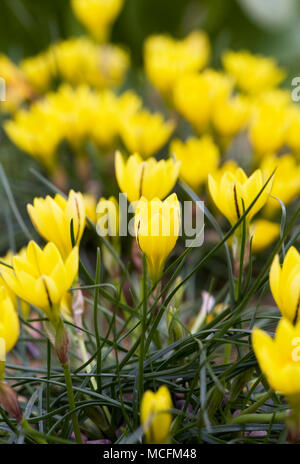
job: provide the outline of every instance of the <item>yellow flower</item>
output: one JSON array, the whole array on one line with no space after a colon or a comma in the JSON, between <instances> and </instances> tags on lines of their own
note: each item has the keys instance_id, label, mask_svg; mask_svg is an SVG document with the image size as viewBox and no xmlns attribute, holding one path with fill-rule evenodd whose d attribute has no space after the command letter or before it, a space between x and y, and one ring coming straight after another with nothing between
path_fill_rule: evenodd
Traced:
<instances>
[{"instance_id":1,"label":"yellow flower","mask_svg":"<svg viewBox=\"0 0 300 464\"><path fill-rule=\"evenodd\" d=\"M272 196L273 196L279 199L286 205L290 203L297 198L300 192L300 164L296 162L296 160L294 156L290 154L286 154L280 157L273 155L265 157L262 162L260 168L266 180L275 169L276 169L274 176L272 191ZM280 203L274 198L269 197L266 207L266 212L271 215L275 213L281 208Z\"/></svg>"},{"instance_id":2,"label":"yellow flower","mask_svg":"<svg viewBox=\"0 0 300 464\"><path fill-rule=\"evenodd\" d=\"M127 194L128 200L132 202L139 200L142 195L147 199L150 200L156 197L160 199L165 198L175 185L179 174L180 165L180 161L175 161L172 159L158 161L154 158L143 160L140 155L136 153L131 155L126 162L118 150L115 156L115 165L116 177L121 191Z\"/></svg>"},{"instance_id":3,"label":"yellow flower","mask_svg":"<svg viewBox=\"0 0 300 464\"><path fill-rule=\"evenodd\" d=\"M219 99L216 103L214 109L213 107L212 120L215 128L222 136L229 137L233 136L243 129L246 125L249 119L250 108L248 100L241 96L237 95L229 98Z\"/></svg>"},{"instance_id":4,"label":"yellow flower","mask_svg":"<svg viewBox=\"0 0 300 464\"><path fill-rule=\"evenodd\" d=\"M278 68L274 59L265 57L258 55L254 55L247 51L242 51L238 52L228 51L223 56L223 65L225 69L235 80L236 84L241 90L254 95L260 92L265 91L277 86L285 77L285 73L282 69Z\"/></svg>"},{"instance_id":5,"label":"yellow flower","mask_svg":"<svg viewBox=\"0 0 300 464\"><path fill-rule=\"evenodd\" d=\"M6 101L0 103L0 109L5 112L12 112L16 110L24 100L30 99L33 95L33 90L29 83L26 79L26 76L22 72L8 57L3 54L0 54L0 77L5 80L5 85Z\"/></svg>"},{"instance_id":6,"label":"yellow flower","mask_svg":"<svg viewBox=\"0 0 300 464\"><path fill-rule=\"evenodd\" d=\"M157 392L155 393L148 389L144 394L142 398L140 414L141 414L141 421L146 435L146 439L149 444L163 444L168 443L170 428L172 420L172 415L168 412L172 407L172 401L170 393L167 387L163 385L159 388Z\"/></svg>"},{"instance_id":7,"label":"yellow flower","mask_svg":"<svg viewBox=\"0 0 300 464\"><path fill-rule=\"evenodd\" d=\"M51 321L55 321L59 317L61 301L72 284L78 272L78 247L74 248L64 261L62 257L54 243L48 243L42 250L35 242L30 241L26 249L26 257L22 258L17 256L13 257L13 269L5 268L0 269L6 283L15 294L28 303L44 311Z\"/></svg>"},{"instance_id":8,"label":"yellow flower","mask_svg":"<svg viewBox=\"0 0 300 464\"><path fill-rule=\"evenodd\" d=\"M162 203L157 197L150 201L143 197L139 200L136 211L134 224L137 241L140 248L146 256L149 275L152 281L156 282L162 275L164 264L168 256L175 246L179 234L181 210L179 202L176 194L172 194Z\"/></svg>"},{"instance_id":9,"label":"yellow flower","mask_svg":"<svg viewBox=\"0 0 300 464\"><path fill-rule=\"evenodd\" d=\"M210 175L208 177L208 184L211 197L218 208L233 226L243 214L243 202L245 211L258 195L264 185L263 175L261 171L257 170L248 178L244 171L240 168L235 172L225 171L221 177L217 174L216 176ZM269 196L272 185L272 179L270 181L261 194L247 215L247 221L249 222L254 215L264 206Z\"/></svg>"},{"instance_id":10,"label":"yellow flower","mask_svg":"<svg viewBox=\"0 0 300 464\"><path fill-rule=\"evenodd\" d=\"M27 79L35 89L36 91L40 92L44 92L49 88L51 84L53 79L57 73L57 67L54 54L48 50L33 57L26 58L21 62L20 67Z\"/></svg>"},{"instance_id":11,"label":"yellow flower","mask_svg":"<svg viewBox=\"0 0 300 464\"><path fill-rule=\"evenodd\" d=\"M145 69L148 77L152 84L163 94L167 96L171 94L175 83L178 78L184 74L201 70L206 64L209 58L210 52L210 46L208 37L203 31L196 31L189 34L184 40L176 40L166 35L157 35L151 36L145 41L144 50Z\"/></svg>"},{"instance_id":12,"label":"yellow flower","mask_svg":"<svg viewBox=\"0 0 300 464\"><path fill-rule=\"evenodd\" d=\"M96 210L97 202L95 196L92 194L85 193L82 196L84 204L86 217L94 224L96 224Z\"/></svg>"},{"instance_id":13,"label":"yellow flower","mask_svg":"<svg viewBox=\"0 0 300 464\"><path fill-rule=\"evenodd\" d=\"M107 38L109 28L119 13L123 5L123 0L72 0L71 3L74 12L77 17L94 37L97 40L103 40Z\"/></svg>"},{"instance_id":14,"label":"yellow flower","mask_svg":"<svg viewBox=\"0 0 300 464\"><path fill-rule=\"evenodd\" d=\"M9 250L5 256L0 258L0 261L7 264L7 265L12 266L13 264L13 257L15 256L19 256L24 258L26 255L26 249L24 246L17 254L13 254L12 251ZM17 308L18 304L17 297L15 293L11 291L11 290L6 284L0 273L0 286L3 285L6 289L10 298L12 301L15 308ZM26 302L22 301L21 300L20 307L21 305L22 314L25 319L29 316L30 308L30 307ZM2 266L0 262L0 271Z\"/></svg>"},{"instance_id":15,"label":"yellow flower","mask_svg":"<svg viewBox=\"0 0 300 464\"><path fill-rule=\"evenodd\" d=\"M219 100L223 100L230 95L232 88L232 80L227 76L214 70L208 69L198 75L197 73L184 75L178 81L174 90L174 104L177 109L195 128L199 133L206 129L211 119L214 106Z\"/></svg>"},{"instance_id":16,"label":"yellow flower","mask_svg":"<svg viewBox=\"0 0 300 464\"><path fill-rule=\"evenodd\" d=\"M261 156L267 153L275 152L281 148L286 139L286 134L288 127L289 120L288 115L288 99L286 94L279 91L273 91L256 100L253 105L253 113L250 124L249 133L250 139L257 156Z\"/></svg>"},{"instance_id":17,"label":"yellow flower","mask_svg":"<svg viewBox=\"0 0 300 464\"><path fill-rule=\"evenodd\" d=\"M40 54L34 57L28 58L22 61L21 68L29 81L38 92L46 92L56 77L73 85L78 85L82 84L89 85L98 89L109 87L119 86L123 81L124 77L129 65L129 57L126 51L115 45L110 44L100 45L95 43L87 37L78 37L59 42Z\"/></svg>"},{"instance_id":18,"label":"yellow flower","mask_svg":"<svg viewBox=\"0 0 300 464\"><path fill-rule=\"evenodd\" d=\"M120 130L121 136L126 147L131 152L137 152L146 158L154 154L165 145L174 129L175 126L173 120L165 121L161 113L151 113L146 110L141 110L124 119Z\"/></svg>"},{"instance_id":19,"label":"yellow flower","mask_svg":"<svg viewBox=\"0 0 300 464\"><path fill-rule=\"evenodd\" d=\"M298 106L294 105L290 107L288 112L289 122L286 135L286 142L292 150L300 151L300 139L299 135L300 131L300 110Z\"/></svg>"},{"instance_id":20,"label":"yellow flower","mask_svg":"<svg viewBox=\"0 0 300 464\"><path fill-rule=\"evenodd\" d=\"M250 232L253 237L252 244L252 251L255 253L259 252L266 248L278 238L280 234L280 224L276 223L263 219L258 219L253 221L250 227Z\"/></svg>"},{"instance_id":21,"label":"yellow flower","mask_svg":"<svg viewBox=\"0 0 300 464\"><path fill-rule=\"evenodd\" d=\"M73 221L73 229L75 244L78 247L85 227L85 208L83 199L81 193L77 193L71 190L67 199L58 194L53 198L49 196L45 198L34 198L33 205L29 204L27 206L28 213L34 226L39 233L46 241L53 242L57 247L64 259L68 256L72 250L71 229L71 221Z\"/></svg>"},{"instance_id":22,"label":"yellow flower","mask_svg":"<svg viewBox=\"0 0 300 464\"><path fill-rule=\"evenodd\" d=\"M257 328L253 329L252 338L253 348L261 369L273 389L289 397L298 396L300 393L300 358L299 354L300 330L300 323L297 323L294 327L288 319L282 318L279 323L275 335L274 340L265 332Z\"/></svg>"},{"instance_id":23,"label":"yellow flower","mask_svg":"<svg viewBox=\"0 0 300 464\"><path fill-rule=\"evenodd\" d=\"M107 199L102 197L97 204L96 210L97 224L97 230L100 232L101 236L117 237L119 234L119 208L117 200L112 195Z\"/></svg>"},{"instance_id":24,"label":"yellow flower","mask_svg":"<svg viewBox=\"0 0 300 464\"><path fill-rule=\"evenodd\" d=\"M19 110L16 114L14 119L8 121L4 124L4 128L7 134L16 145L24 151L35 158L51 171L53 170L56 164L56 153L58 146L62 139L62 127L59 119L51 107L44 101L39 101L30 106L30 110Z\"/></svg>"},{"instance_id":25,"label":"yellow flower","mask_svg":"<svg viewBox=\"0 0 300 464\"><path fill-rule=\"evenodd\" d=\"M285 257L282 267L280 265L278 254L274 259L270 271L269 280L272 294L277 305L283 316L290 320L291 322L295 322L299 321L300 309L300 254L294 247L290 247Z\"/></svg>"},{"instance_id":26,"label":"yellow flower","mask_svg":"<svg viewBox=\"0 0 300 464\"><path fill-rule=\"evenodd\" d=\"M208 175L215 172L218 167L220 157L219 150L217 146L209 135L205 135L200 138L190 137L184 143L180 139L176 139L171 142L170 149L170 153L175 155L177 159L181 161L180 176L184 181L194 189L197 189L201 184L206 183Z\"/></svg>"},{"instance_id":27,"label":"yellow flower","mask_svg":"<svg viewBox=\"0 0 300 464\"><path fill-rule=\"evenodd\" d=\"M6 289L2 285L0 288L0 340L3 339L2 344L2 348L0 351L4 351L4 355L12 349L17 341L19 335L20 329L18 315L13 303ZM4 358L2 361L5 361L5 355Z\"/></svg>"}]
</instances>

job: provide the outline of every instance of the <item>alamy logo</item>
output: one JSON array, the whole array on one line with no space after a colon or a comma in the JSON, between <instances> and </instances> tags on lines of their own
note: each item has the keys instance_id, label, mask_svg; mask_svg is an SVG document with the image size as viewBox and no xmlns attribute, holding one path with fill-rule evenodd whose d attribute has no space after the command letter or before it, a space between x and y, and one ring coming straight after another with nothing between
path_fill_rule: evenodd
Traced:
<instances>
[{"instance_id":1,"label":"alamy logo","mask_svg":"<svg viewBox=\"0 0 300 464\"><path fill-rule=\"evenodd\" d=\"M291 84L293 88L291 95L293 103L294 102L299 102L300 100L300 77L294 77L292 80Z\"/></svg>"},{"instance_id":2,"label":"alamy logo","mask_svg":"<svg viewBox=\"0 0 300 464\"><path fill-rule=\"evenodd\" d=\"M298 362L300 359L300 337L295 337L292 341L292 346L296 346L295 347L292 352L292 359L294 362Z\"/></svg>"},{"instance_id":3,"label":"alamy logo","mask_svg":"<svg viewBox=\"0 0 300 464\"><path fill-rule=\"evenodd\" d=\"M6 83L4 78L0 77L0 102L5 102L6 100Z\"/></svg>"}]
</instances>

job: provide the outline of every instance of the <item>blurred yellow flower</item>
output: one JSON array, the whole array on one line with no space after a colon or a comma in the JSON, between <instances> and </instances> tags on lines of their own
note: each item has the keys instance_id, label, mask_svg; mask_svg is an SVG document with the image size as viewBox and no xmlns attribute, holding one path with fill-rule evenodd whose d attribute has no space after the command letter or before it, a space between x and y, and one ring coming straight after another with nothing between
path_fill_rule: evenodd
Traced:
<instances>
[{"instance_id":1,"label":"blurred yellow flower","mask_svg":"<svg viewBox=\"0 0 300 464\"><path fill-rule=\"evenodd\" d=\"M272 155L267 156L263 159L260 168L266 180L276 168L272 190L272 195L269 199L266 206L266 214L272 215L281 209L280 204L275 198L279 199L286 205L288 204L298 197L300 190L300 165L292 154L286 154L279 157Z\"/></svg>"},{"instance_id":2,"label":"blurred yellow flower","mask_svg":"<svg viewBox=\"0 0 300 464\"><path fill-rule=\"evenodd\" d=\"M270 271L269 278L271 291L275 301L282 315L294 323L300 320L299 318L300 314L300 255L295 247L290 247L284 259L282 267L281 268L278 254L274 259Z\"/></svg>"},{"instance_id":3,"label":"blurred yellow flower","mask_svg":"<svg viewBox=\"0 0 300 464\"><path fill-rule=\"evenodd\" d=\"M229 51L223 55L223 65L225 69L235 80L236 85L242 90L250 94L256 95L257 93L265 91L275 87L285 78L285 73L282 69L278 68L277 64L273 58L266 57L258 55L254 55L247 51L241 51L237 52Z\"/></svg>"},{"instance_id":4,"label":"blurred yellow flower","mask_svg":"<svg viewBox=\"0 0 300 464\"><path fill-rule=\"evenodd\" d=\"M166 35L154 35L146 39L144 46L144 53L145 69L148 77L152 84L165 96L169 96L173 90L176 80L184 74L201 70L206 64L209 58L210 52L210 46L208 37L203 31L194 31L188 35L184 40L176 40Z\"/></svg>"},{"instance_id":5,"label":"blurred yellow flower","mask_svg":"<svg viewBox=\"0 0 300 464\"><path fill-rule=\"evenodd\" d=\"M107 39L110 27L119 13L123 5L124 0L71 0L71 4L74 12L77 17L93 36L97 40L101 41Z\"/></svg>"},{"instance_id":6,"label":"blurred yellow flower","mask_svg":"<svg viewBox=\"0 0 300 464\"><path fill-rule=\"evenodd\" d=\"M62 257L54 243L48 243L42 250L35 242L30 241L26 249L26 257L22 258L17 256L13 257L13 269L3 268L1 270L2 275L7 284L15 294L28 303L42 310L53 323L59 318L61 301L71 286L78 273L78 247L74 248L64 261Z\"/></svg>"},{"instance_id":7,"label":"blurred yellow flower","mask_svg":"<svg viewBox=\"0 0 300 464\"><path fill-rule=\"evenodd\" d=\"M172 194L162 202L157 197L150 201L143 197L139 200L135 214L134 228L138 244L141 250L146 256L149 276L154 283L162 276L165 261L175 246L179 234L181 213L180 209L180 205L176 194Z\"/></svg>"},{"instance_id":8,"label":"blurred yellow flower","mask_svg":"<svg viewBox=\"0 0 300 464\"><path fill-rule=\"evenodd\" d=\"M168 412L172 407L172 401L170 393L167 387L163 385L159 388L157 392L155 393L148 389L144 394L142 398L140 414L142 424L145 432L147 443L152 444L164 444L168 443L169 439L170 428L172 420L172 416L170 412Z\"/></svg>"},{"instance_id":9,"label":"blurred yellow flower","mask_svg":"<svg viewBox=\"0 0 300 464\"><path fill-rule=\"evenodd\" d=\"M26 58L20 62L20 68L28 80L37 92L45 92L50 86L53 80L57 73L57 66L54 54L48 50L32 57Z\"/></svg>"},{"instance_id":10,"label":"blurred yellow flower","mask_svg":"<svg viewBox=\"0 0 300 464\"><path fill-rule=\"evenodd\" d=\"M207 182L208 174L214 173L217 169L219 164L220 158L219 148L213 141L212 137L208 135L205 135L200 138L190 137L184 143L179 139L173 140L170 145L170 153L175 155L176 159L181 160L180 173L180 177L189 185L194 189L198 189L200 185Z\"/></svg>"},{"instance_id":11,"label":"blurred yellow flower","mask_svg":"<svg viewBox=\"0 0 300 464\"><path fill-rule=\"evenodd\" d=\"M15 256L19 256L24 258L26 255L26 249L24 246L19 252L15 254L10 250L6 253L6 255L0 258L0 261L8 265L9 266L13 266L13 257ZM17 295L13 292L11 290L6 284L4 279L2 278L1 273L1 269L3 265L0 262L0 286L4 286L6 289L8 293L8 295L12 301L15 308L19 307L18 306ZM25 301L21 301L20 303L21 311L22 309L22 314L25 319L28 317L30 311L30 307Z\"/></svg>"},{"instance_id":12,"label":"blurred yellow flower","mask_svg":"<svg viewBox=\"0 0 300 464\"><path fill-rule=\"evenodd\" d=\"M19 110L16 114L14 120L9 120L4 124L4 128L7 134L10 138L19 148L35 158L45 166L50 172L54 170L57 162L57 149L59 144L62 139L62 128L58 117L49 106L47 102L41 101L31 105L30 110Z\"/></svg>"},{"instance_id":13,"label":"blurred yellow flower","mask_svg":"<svg viewBox=\"0 0 300 464\"><path fill-rule=\"evenodd\" d=\"M27 58L21 62L21 68L29 81L37 91L44 92L49 89L55 78L59 77L63 80L73 85L85 84L100 89L108 87L117 87L122 83L126 72L129 66L129 57L126 51L115 45L111 44L99 45L95 43L87 37L80 37L66 40L53 45L47 50L33 57Z\"/></svg>"},{"instance_id":14,"label":"blurred yellow flower","mask_svg":"<svg viewBox=\"0 0 300 464\"><path fill-rule=\"evenodd\" d=\"M49 196L45 198L34 198L33 205L29 204L27 206L28 213L34 226L41 236L47 241L52 242L56 245L64 259L69 255L72 249L71 230L71 221L73 221L73 229L75 246L79 246L80 242L85 226L86 221L85 216L85 207L82 195L71 190L67 199L58 194L53 198Z\"/></svg>"},{"instance_id":15,"label":"blurred yellow flower","mask_svg":"<svg viewBox=\"0 0 300 464\"><path fill-rule=\"evenodd\" d=\"M249 120L250 112L250 108L249 101L245 97L238 95L231 97L222 99L218 99L213 109L212 116L212 121L215 128L222 136L229 137L233 136L243 129L244 129Z\"/></svg>"},{"instance_id":16,"label":"blurred yellow flower","mask_svg":"<svg viewBox=\"0 0 300 464\"><path fill-rule=\"evenodd\" d=\"M211 69L207 69L201 73L188 74L181 77L176 84L174 91L174 104L177 109L195 128L199 133L206 129L211 119L214 106L219 100L223 101L230 95L232 88L232 82L229 77L221 73Z\"/></svg>"},{"instance_id":17,"label":"blurred yellow flower","mask_svg":"<svg viewBox=\"0 0 300 464\"><path fill-rule=\"evenodd\" d=\"M253 113L251 119L249 132L250 140L253 146L256 155L260 156L271 152L275 152L282 147L286 139L286 134L288 127L289 120L288 115L288 95L280 91L274 91L263 95L262 97L255 100L253 106Z\"/></svg>"},{"instance_id":18,"label":"blurred yellow flower","mask_svg":"<svg viewBox=\"0 0 300 464\"><path fill-rule=\"evenodd\" d=\"M250 228L250 233L253 237L252 242L252 251L255 253L259 252L266 248L278 238L280 234L280 224L276 223L263 219L257 219L252 222Z\"/></svg>"},{"instance_id":19,"label":"blurred yellow flower","mask_svg":"<svg viewBox=\"0 0 300 464\"><path fill-rule=\"evenodd\" d=\"M299 353L300 331L300 325L299 321L295 326L288 320L282 317L277 327L274 340L262 329L254 328L252 335L252 342L255 354L258 360L261 369L271 387L276 391L278 391L288 397L300 394L300 358Z\"/></svg>"},{"instance_id":20,"label":"blurred yellow flower","mask_svg":"<svg viewBox=\"0 0 300 464\"><path fill-rule=\"evenodd\" d=\"M5 84L5 101L0 101L0 109L5 112L12 112L16 110L20 105L23 101L29 99L33 97L33 90L26 77L18 67L4 54L0 54L0 77L4 80Z\"/></svg>"},{"instance_id":21,"label":"blurred yellow flower","mask_svg":"<svg viewBox=\"0 0 300 464\"><path fill-rule=\"evenodd\" d=\"M96 211L97 203L96 199L94 195L89 193L83 193L82 196L84 204L86 217L94 224L96 224Z\"/></svg>"},{"instance_id":22,"label":"blurred yellow flower","mask_svg":"<svg viewBox=\"0 0 300 464\"><path fill-rule=\"evenodd\" d=\"M1 360L5 362L5 353L9 352L14 346L17 341L19 334L20 330L20 326L17 312L15 307L6 289L2 286L0 286L0 339L5 340L1 342L2 344L2 351L4 351L4 359Z\"/></svg>"},{"instance_id":23,"label":"blurred yellow flower","mask_svg":"<svg viewBox=\"0 0 300 464\"><path fill-rule=\"evenodd\" d=\"M241 168L238 168L235 172L225 171L220 178L218 174L216 176L210 175L208 177L208 184L211 197L218 208L233 226L243 214L243 203L245 211L257 196L265 184L261 170L256 170L249 178ZM272 179L270 181L261 194L246 217L248 224L252 218L265 204L269 196L272 186Z\"/></svg>"},{"instance_id":24,"label":"blurred yellow flower","mask_svg":"<svg viewBox=\"0 0 300 464\"><path fill-rule=\"evenodd\" d=\"M165 198L175 185L179 174L180 165L180 161L175 161L171 158L167 160L162 160L158 161L153 157L143 160L140 155L136 153L131 155L126 162L121 154L118 150L115 155L115 165L116 177L121 191L127 194L128 200L132 202L139 200L142 196L149 200L156 197L160 199Z\"/></svg>"},{"instance_id":25,"label":"blurred yellow flower","mask_svg":"<svg viewBox=\"0 0 300 464\"><path fill-rule=\"evenodd\" d=\"M299 152L300 150L300 136L299 138L300 130L300 110L299 106L294 105L289 108L288 112L288 116L289 120L288 125L286 136L286 142L291 149L296 151Z\"/></svg>"},{"instance_id":26,"label":"blurred yellow flower","mask_svg":"<svg viewBox=\"0 0 300 464\"><path fill-rule=\"evenodd\" d=\"M175 125L173 120L165 121L162 114L158 113L151 113L146 110L140 110L129 117L123 120L120 130L121 136L125 145L129 152L136 152L141 154L145 158L153 155L166 144L170 136L174 129Z\"/></svg>"}]
</instances>

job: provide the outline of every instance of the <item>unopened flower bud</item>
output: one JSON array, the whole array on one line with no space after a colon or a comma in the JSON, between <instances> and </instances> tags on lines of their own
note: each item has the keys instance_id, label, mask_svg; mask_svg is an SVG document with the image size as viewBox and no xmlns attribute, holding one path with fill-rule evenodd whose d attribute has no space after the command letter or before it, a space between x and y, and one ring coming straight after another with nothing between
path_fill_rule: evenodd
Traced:
<instances>
[{"instance_id":1,"label":"unopened flower bud","mask_svg":"<svg viewBox=\"0 0 300 464\"><path fill-rule=\"evenodd\" d=\"M22 420L23 415L19 405L18 398L16 393L6 382L2 381L1 383L0 381L0 403L5 410L18 422Z\"/></svg>"}]
</instances>

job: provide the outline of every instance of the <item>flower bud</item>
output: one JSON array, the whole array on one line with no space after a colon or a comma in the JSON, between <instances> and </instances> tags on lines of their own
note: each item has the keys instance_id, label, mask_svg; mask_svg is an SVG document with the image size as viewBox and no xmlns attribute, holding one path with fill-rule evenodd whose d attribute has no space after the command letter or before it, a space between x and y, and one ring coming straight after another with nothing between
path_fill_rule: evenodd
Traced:
<instances>
[{"instance_id":1,"label":"flower bud","mask_svg":"<svg viewBox=\"0 0 300 464\"><path fill-rule=\"evenodd\" d=\"M0 383L0 403L5 410L18 422L20 422L21 421L23 416L19 405L18 398L16 393L6 382L2 381Z\"/></svg>"}]
</instances>

